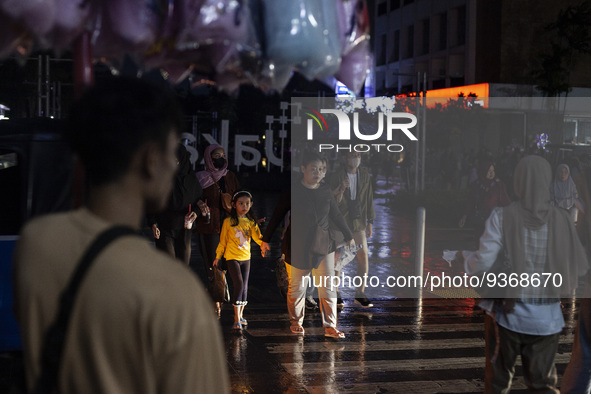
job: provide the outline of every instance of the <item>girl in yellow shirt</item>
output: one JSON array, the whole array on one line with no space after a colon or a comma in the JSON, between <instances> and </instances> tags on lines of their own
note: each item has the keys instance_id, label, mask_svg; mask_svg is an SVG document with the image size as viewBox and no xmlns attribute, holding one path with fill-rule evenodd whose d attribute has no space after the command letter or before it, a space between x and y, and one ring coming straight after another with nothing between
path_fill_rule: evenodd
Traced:
<instances>
[{"instance_id":1,"label":"girl in yellow shirt","mask_svg":"<svg viewBox=\"0 0 591 394\"><path fill-rule=\"evenodd\" d=\"M262 236L254 215L250 210L253 204L252 195L247 191L243 190L235 193L232 199L232 209L229 216L224 220L220 235L220 240L216 252L216 258L213 263L215 269L223 256L226 260L228 269L234 286L233 297L235 316L234 329L241 330L248 323L243 317L243 311L247 301L247 294L251 255L250 248L251 239L261 246Z\"/></svg>"}]
</instances>

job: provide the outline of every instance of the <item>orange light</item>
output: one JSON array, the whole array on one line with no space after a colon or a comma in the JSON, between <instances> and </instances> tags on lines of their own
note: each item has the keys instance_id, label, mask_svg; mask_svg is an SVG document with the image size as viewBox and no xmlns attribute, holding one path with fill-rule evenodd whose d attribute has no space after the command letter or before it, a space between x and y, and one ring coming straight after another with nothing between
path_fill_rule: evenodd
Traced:
<instances>
[{"instance_id":1,"label":"orange light","mask_svg":"<svg viewBox=\"0 0 591 394\"><path fill-rule=\"evenodd\" d=\"M466 97L470 94L475 94L477 98L477 101L483 101L479 103L483 108L488 108L489 87L489 83L482 83L478 84L466 85L463 86L439 89L431 90L427 90L426 94L428 107L432 107L438 103L445 104L449 98L457 98L462 92L464 97ZM414 93L410 95L401 95L396 97L404 97L415 96ZM441 98L441 100L437 100L437 98Z\"/></svg>"}]
</instances>

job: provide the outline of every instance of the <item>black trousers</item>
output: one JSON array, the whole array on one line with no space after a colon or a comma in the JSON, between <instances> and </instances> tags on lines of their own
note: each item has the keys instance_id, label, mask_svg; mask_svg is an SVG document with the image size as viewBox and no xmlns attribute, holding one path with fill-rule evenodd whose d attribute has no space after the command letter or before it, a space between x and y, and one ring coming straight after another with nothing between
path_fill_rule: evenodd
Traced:
<instances>
[{"instance_id":1,"label":"black trousers","mask_svg":"<svg viewBox=\"0 0 591 394\"><path fill-rule=\"evenodd\" d=\"M212 272L213 262L216 257L216 250L220 240L219 234L205 234L199 233L199 242L201 255L204 262L204 268L209 280L213 280L213 270Z\"/></svg>"}]
</instances>

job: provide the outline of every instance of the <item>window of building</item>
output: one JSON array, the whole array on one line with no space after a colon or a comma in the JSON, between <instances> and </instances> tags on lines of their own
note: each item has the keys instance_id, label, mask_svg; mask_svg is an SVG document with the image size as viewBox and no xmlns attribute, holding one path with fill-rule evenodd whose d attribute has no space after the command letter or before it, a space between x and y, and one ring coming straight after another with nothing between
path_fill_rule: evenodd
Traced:
<instances>
[{"instance_id":1,"label":"window of building","mask_svg":"<svg viewBox=\"0 0 591 394\"><path fill-rule=\"evenodd\" d=\"M387 12L387 4L384 0L384 2L379 3L377 7L377 15L380 16L385 15Z\"/></svg>"},{"instance_id":2,"label":"window of building","mask_svg":"<svg viewBox=\"0 0 591 394\"><path fill-rule=\"evenodd\" d=\"M464 45L466 40L466 8L467 7L463 6L458 8L457 15L456 26L457 30L456 35L457 45Z\"/></svg>"},{"instance_id":3,"label":"window of building","mask_svg":"<svg viewBox=\"0 0 591 394\"><path fill-rule=\"evenodd\" d=\"M450 79L450 87L456 87L465 85L464 78L465 77L453 77L451 78ZM467 92L466 94L468 94Z\"/></svg>"},{"instance_id":4,"label":"window of building","mask_svg":"<svg viewBox=\"0 0 591 394\"><path fill-rule=\"evenodd\" d=\"M411 93L414 91L413 86L413 84L408 84L401 86L400 93L405 94Z\"/></svg>"},{"instance_id":5,"label":"window of building","mask_svg":"<svg viewBox=\"0 0 591 394\"><path fill-rule=\"evenodd\" d=\"M570 143L574 141L575 140L579 141L576 137L577 126L577 122L572 120L565 120L564 124L563 125L563 143Z\"/></svg>"},{"instance_id":6,"label":"window of building","mask_svg":"<svg viewBox=\"0 0 591 394\"><path fill-rule=\"evenodd\" d=\"M591 122L587 119L566 119L563 125L563 130L562 143L591 143Z\"/></svg>"},{"instance_id":7,"label":"window of building","mask_svg":"<svg viewBox=\"0 0 591 394\"><path fill-rule=\"evenodd\" d=\"M460 46L465 44L466 36L466 7L462 6L454 9L450 11L449 18L450 29L449 34L449 44L451 47Z\"/></svg>"},{"instance_id":8,"label":"window of building","mask_svg":"<svg viewBox=\"0 0 591 394\"><path fill-rule=\"evenodd\" d=\"M393 43L391 55L390 62L396 62L400 60L400 30L396 30L393 35Z\"/></svg>"},{"instance_id":9,"label":"window of building","mask_svg":"<svg viewBox=\"0 0 591 394\"><path fill-rule=\"evenodd\" d=\"M379 55L377 61L377 65L382 65L386 64L386 60L387 44L386 34L382 34L380 37L380 50Z\"/></svg>"},{"instance_id":10,"label":"window of building","mask_svg":"<svg viewBox=\"0 0 591 394\"><path fill-rule=\"evenodd\" d=\"M577 138L576 142L589 143L591 142L591 122L583 120L579 120L577 130Z\"/></svg>"},{"instance_id":11,"label":"window of building","mask_svg":"<svg viewBox=\"0 0 591 394\"><path fill-rule=\"evenodd\" d=\"M447 15L448 14L444 13L440 15L439 16L439 42L438 49L441 50L445 50L447 47Z\"/></svg>"},{"instance_id":12,"label":"window of building","mask_svg":"<svg viewBox=\"0 0 591 394\"><path fill-rule=\"evenodd\" d=\"M409 26L406 30L406 45L404 53L404 58L410 58L414 56L414 26Z\"/></svg>"},{"instance_id":13,"label":"window of building","mask_svg":"<svg viewBox=\"0 0 591 394\"><path fill-rule=\"evenodd\" d=\"M386 83L385 73L382 71L377 71L375 75L375 81L376 95L380 96L381 95L385 95L385 91Z\"/></svg>"},{"instance_id":14,"label":"window of building","mask_svg":"<svg viewBox=\"0 0 591 394\"><path fill-rule=\"evenodd\" d=\"M414 2L414 0L404 0L403 5L405 5L405 6L410 4Z\"/></svg>"},{"instance_id":15,"label":"window of building","mask_svg":"<svg viewBox=\"0 0 591 394\"><path fill-rule=\"evenodd\" d=\"M445 78L441 78L439 79L433 80L432 84L432 88L435 89L441 89L446 87L446 82Z\"/></svg>"},{"instance_id":16,"label":"window of building","mask_svg":"<svg viewBox=\"0 0 591 394\"><path fill-rule=\"evenodd\" d=\"M420 54L425 54L429 53L430 33L430 24L429 19L426 19L421 22L421 44Z\"/></svg>"},{"instance_id":17,"label":"window of building","mask_svg":"<svg viewBox=\"0 0 591 394\"><path fill-rule=\"evenodd\" d=\"M390 10L392 11L398 9L400 6L400 0L390 0Z\"/></svg>"}]
</instances>

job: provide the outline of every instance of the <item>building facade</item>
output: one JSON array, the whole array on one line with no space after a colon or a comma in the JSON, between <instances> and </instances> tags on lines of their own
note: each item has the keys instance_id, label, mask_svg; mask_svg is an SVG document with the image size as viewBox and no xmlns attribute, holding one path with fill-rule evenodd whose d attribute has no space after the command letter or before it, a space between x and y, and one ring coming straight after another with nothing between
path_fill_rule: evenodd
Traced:
<instances>
[{"instance_id":1,"label":"building facade","mask_svg":"<svg viewBox=\"0 0 591 394\"><path fill-rule=\"evenodd\" d=\"M544 60L552 57L552 43L558 43L563 46L571 45L560 35L569 34L591 45L588 26L574 26L574 19L570 20L570 33L550 28L559 21L569 21L568 7L580 7L583 0L567 0L558 2L550 0L535 1L531 0L374 0L371 8L373 12L373 27L374 64L372 72L376 95L391 95L418 91L417 74L426 74L427 90L484 83L523 85L539 85L546 78L556 77L542 73ZM560 63L567 73L566 82L570 87L591 88L591 73L586 72L591 64L591 56L575 51L571 59L560 59L552 64Z\"/></svg>"}]
</instances>

